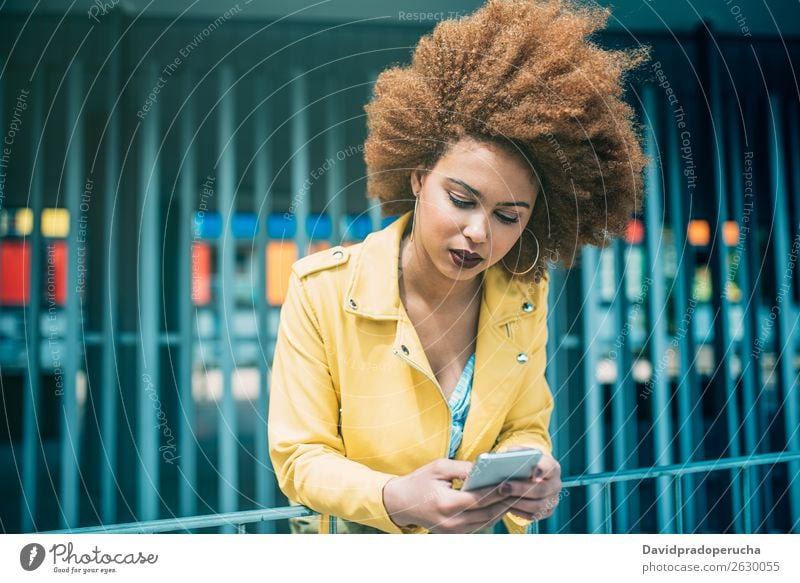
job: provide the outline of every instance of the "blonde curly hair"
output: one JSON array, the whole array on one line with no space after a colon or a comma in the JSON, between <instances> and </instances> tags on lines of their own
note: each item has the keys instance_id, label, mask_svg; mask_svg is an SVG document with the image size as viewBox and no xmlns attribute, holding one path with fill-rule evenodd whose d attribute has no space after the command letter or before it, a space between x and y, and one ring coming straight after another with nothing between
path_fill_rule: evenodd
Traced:
<instances>
[{"instance_id":1,"label":"blonde curly hair","mask_svg":"<svg viewBox=\"0 0 800 583\"><path fill-rule=\"evenodd\" d=\"M527 227L536 235L540 248L535 267L521 279L539 282L549 263L561 262L568 267L574 265L581 245L604 246L611 237L623 234L630 216L641 209L642 171L648 161L642 151L632 108L623 100L624 76L647 58L646 50L616 51L600 49L588 37L604 26L610 13L605 9L581 6L566 0L492 0L468 18L440 22L431 34L420 39L410 66L394 66L382 72L377 80L372 101L366 106L369 133L365 144L368 196L381 200L383 215L395 215L414 209L409 175L416 168L431 168L452 144L465 137L493 143L520 154L531 166L541 189ZM511 265L530 266L538 252L530 237L523 236L507 254Z\"/></svg>"}]
</instances>

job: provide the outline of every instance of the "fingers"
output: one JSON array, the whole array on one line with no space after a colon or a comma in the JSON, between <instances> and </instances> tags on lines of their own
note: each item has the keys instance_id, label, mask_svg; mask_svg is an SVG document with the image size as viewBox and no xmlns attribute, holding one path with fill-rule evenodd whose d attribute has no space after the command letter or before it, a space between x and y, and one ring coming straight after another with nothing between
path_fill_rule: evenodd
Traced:
<instances>
[{"instance_id":1,"label":"fingers","mask_svg":"<svg viewBox=\"0 0 800 583\"><path fill-rule=\"evenodd\" d=\"M462 510L468 510L480 508L485 508L493 504L501 502L507 498L508 494L500 489L503 484L472 491L453 491L454 503L462 508Z\"/></svg>"},{"instance_id":2,"label":"fingers","mask_svg":"<svg viewBox=\"0 0 800 583\"><path fill-rule=\"evenodd\" d=\"M509 506L508 502L503 501L494 503L482 508L466 510L453 515L443 520L431 529L433 532L444 533L471 533L491 526L501 519L504 514L508 512Z\"/></svg>"},{"instance_id":3,"label":"fingers","mask_svg":"<svg viewBox=\"0 0 800 583\"><path fill-rule=\"evenodd\" d=\"M560 464L553 458L547 455L543 455L533 472L533 478L535 479L539 478L545 480L552 479L557 477L560 478L561 472Z\"/></svg>"},{"instance_id":4,"label":"fingers","mask_svg":"<svg viewBox=\"0 0 800 583\"><path fill-rule=\"evenodd\" d=\"M560 479L551 479L553 480L535 481L516 480L505 482L509 485L510 489L506 497L512 499L533 499L535 500L544 499L559 493L562 488Z\"/></svg>"},{"instance_id":5,"label":"fingers","mask_svg":"<svg viewBox=\"0 0 800 583\"><path fill-rule=\"evenodd\" d=\"M467 526L467 532L473 532L490 527L497 523L509 510L509 503L506 501L491 505L483 510L483 515L478 510L468 516L470 520Z\"/></svg>"},{"instance_id":6,"label":"fingers","mask_svg":"<svg viewBox=\"0 0 800 583\"><path fill-rule=\"evenodd\" d=\"M435 461L430 464L433 473L436 478L448 481L456 479L465 480L474 466L471 462L460 460L452 460L443 458Z\"/></svg>"},{"instance_id":7,"label":"fingers","mask_svg":"<svg viewBox=\"0 0 800 583\"><path fill-rule=\"evenodd\" d=\"M550 517L559 501L559 496L552 496L543 500L539 500L521 499L517 501L509 508L509 512L528 520L541 520Z\"/></svg>"}]
</instances>

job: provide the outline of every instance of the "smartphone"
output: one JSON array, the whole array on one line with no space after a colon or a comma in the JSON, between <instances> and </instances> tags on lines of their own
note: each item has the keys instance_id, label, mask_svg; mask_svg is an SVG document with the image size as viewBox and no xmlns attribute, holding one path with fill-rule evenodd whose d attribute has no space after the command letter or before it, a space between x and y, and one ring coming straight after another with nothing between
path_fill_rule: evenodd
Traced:
<instances>
[{"instance_id":1,"label":"smartphone","mask_svg":"<svg viewBox=\"0 0 800 583\"><path fill-rule=\"evenodd\" d=\"M535 467L543 455L538 449L532 449L517 450L499 453L484 453L479 455L469 475L465 481L461 489L465 491L474 490L496 485L508 480L529 480Z\"/></svg>"}]
</instances>

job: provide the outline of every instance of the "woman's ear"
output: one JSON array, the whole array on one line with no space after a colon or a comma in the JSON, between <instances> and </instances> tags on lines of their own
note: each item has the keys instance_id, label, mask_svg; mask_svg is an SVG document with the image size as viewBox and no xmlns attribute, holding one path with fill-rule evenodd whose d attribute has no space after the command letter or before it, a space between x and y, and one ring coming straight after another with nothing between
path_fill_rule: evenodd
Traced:
<instances>
[{"instance_id":1,"label":"woman's ear","mask_svg":"<svg viewBox=\"0 0 800 583\"><path fill-rule=\"evenodd\" d=\"M410 179L411 189L415 196L418 196L422 188L426 172L421 168L417 168L411 171Z\"/></svg>"}]
</instances>

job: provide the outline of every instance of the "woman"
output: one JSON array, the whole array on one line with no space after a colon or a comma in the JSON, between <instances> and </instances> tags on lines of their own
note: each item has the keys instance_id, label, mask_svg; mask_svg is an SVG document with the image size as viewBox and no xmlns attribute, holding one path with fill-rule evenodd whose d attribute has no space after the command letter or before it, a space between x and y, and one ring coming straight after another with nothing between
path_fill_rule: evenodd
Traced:
<instances>
[{"instance_id":1,"label":"woman","mask_svg":"<svg viewBox=\"0 0 800 583\"><path fill-rule=\"evenodd\" d=\"M402 216L388 227L349 248L337 247L303 258L294 265L281 321L272 374L269 420L270 455L281 488L290 499L323 513L338 516L350 532L482 532L502 518L510 532L523 532L530 521L548 517L560 498L560 468L552 453L548 427L553 401L544 376L546 361L547 264L560 260L569 267L583 244L602 245L622 231L630 215L638 209L644 158L634 126L632 110L621 98L624 73L645 58L640 54L600 50L586 39L608 19L605 11L576 7L559 0L537 2L493 0L469 18L442 23L417 46L411 66L388 69L379 76L368 112L369 137L366 143L369 194L380 199L385 214ZM531 477L472 492L458 490L479 453L533 447L545 454Z\"/></svg>"}]
</instances>

